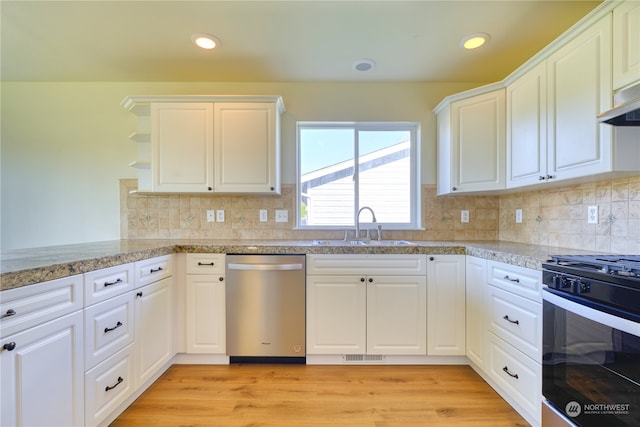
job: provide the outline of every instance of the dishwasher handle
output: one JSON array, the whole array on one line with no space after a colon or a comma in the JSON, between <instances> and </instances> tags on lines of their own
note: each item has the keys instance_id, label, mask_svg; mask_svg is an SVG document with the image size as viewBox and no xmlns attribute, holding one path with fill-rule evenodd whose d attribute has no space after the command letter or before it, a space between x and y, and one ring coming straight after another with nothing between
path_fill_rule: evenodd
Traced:
<instances>
[{"instance_id":1,"label":"dishwasher handle","mask_svg":"<svg viewBox=\"0 0 640 427\"><path fill-rule=\"evenodd\" d=\"M229 263L226 268L233 270L274 271L302 270L304 265L299 263L287 264L251 264L233 263Z\"/></svg>"}]
</instances>

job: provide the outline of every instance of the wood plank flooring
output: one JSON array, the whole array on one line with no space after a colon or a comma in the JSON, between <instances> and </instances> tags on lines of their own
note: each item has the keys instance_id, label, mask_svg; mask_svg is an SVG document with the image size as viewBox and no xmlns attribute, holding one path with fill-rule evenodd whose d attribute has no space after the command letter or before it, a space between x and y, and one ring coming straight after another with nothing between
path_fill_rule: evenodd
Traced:
<instances>
[{"instance_id":1,"label":"wood plank flooring","mask_svg":"<svg viewBox=\"0 0 640 427\"><path fill-rule=\"evenodd\" d=\"M528 426L529 425L468 366L398 366L380 365L372 366L262 365L174 365L112 423L110 427L133 426L195 426L254 427L263 426L330 427L455 426L474 427Z\"/></svg>"}]
</instances>

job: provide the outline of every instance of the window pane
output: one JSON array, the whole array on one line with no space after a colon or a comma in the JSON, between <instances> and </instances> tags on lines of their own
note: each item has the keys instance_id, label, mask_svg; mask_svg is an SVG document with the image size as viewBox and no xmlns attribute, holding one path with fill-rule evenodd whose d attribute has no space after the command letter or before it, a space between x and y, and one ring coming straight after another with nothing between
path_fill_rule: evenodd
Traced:
<instances>
[{"instance_id":1,"label":"window pane","mask_svg":"<svg viewBox=\"0 0 640 427\"><path fill-rule=\"evenodd\" d=\"M381 223L411 223L411 184L410 141L410 131L362 131L358 133L359 153L359 207L368 206L372 208L376 214L377 221ZM363 221L365 217L363 212Z\"/></svg>"},{"instance_id":2,"label":"window pane","mask_svg":"<svg viewBox=\"0 0 640 427\"><path fill-rule=\"evenodd\" d=\"M353 224L354 198L354 129L305 128L300 130L300 196L301 202L300 225L326 225L345 226Z\"/></svg>"}]
</instances>

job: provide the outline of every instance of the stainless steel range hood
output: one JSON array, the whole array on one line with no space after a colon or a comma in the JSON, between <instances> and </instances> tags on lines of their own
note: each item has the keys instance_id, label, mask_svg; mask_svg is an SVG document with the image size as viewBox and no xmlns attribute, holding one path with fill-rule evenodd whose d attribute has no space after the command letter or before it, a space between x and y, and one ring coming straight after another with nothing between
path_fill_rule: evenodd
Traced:
<instances>
[{"instance_id":1,"label":"stainless steel range hood","mask_svg":"<svg viewBox=\"0 0 640 427\"><path fill-rule=\"evenodd\" d=\"M640 126L640 82L634 85L618 92L614 96L614 108L608 111L601 113L597 116L598 121L604 123L616 126Z\"/></svg>"}]
</instances>

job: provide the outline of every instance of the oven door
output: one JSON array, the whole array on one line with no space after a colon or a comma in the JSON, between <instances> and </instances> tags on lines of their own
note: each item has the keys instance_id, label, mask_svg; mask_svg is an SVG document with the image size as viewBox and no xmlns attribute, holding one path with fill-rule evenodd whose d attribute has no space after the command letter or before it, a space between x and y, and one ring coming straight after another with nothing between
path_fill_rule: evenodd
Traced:
<instances>
[{"instance_id":1,"label":"oven door","mask_svg":"<svg viewBox=\"0 0 640 427\"><path fill-rule=\"evenodd\" d=\"M543 358L542 362L543 380L543 395L552 406L576 424L583 427L622 426L640 426L640 323L600 311L595 303L572 295L566 295L545 287L543 294Z\"/></svg>"}]
</instances>

